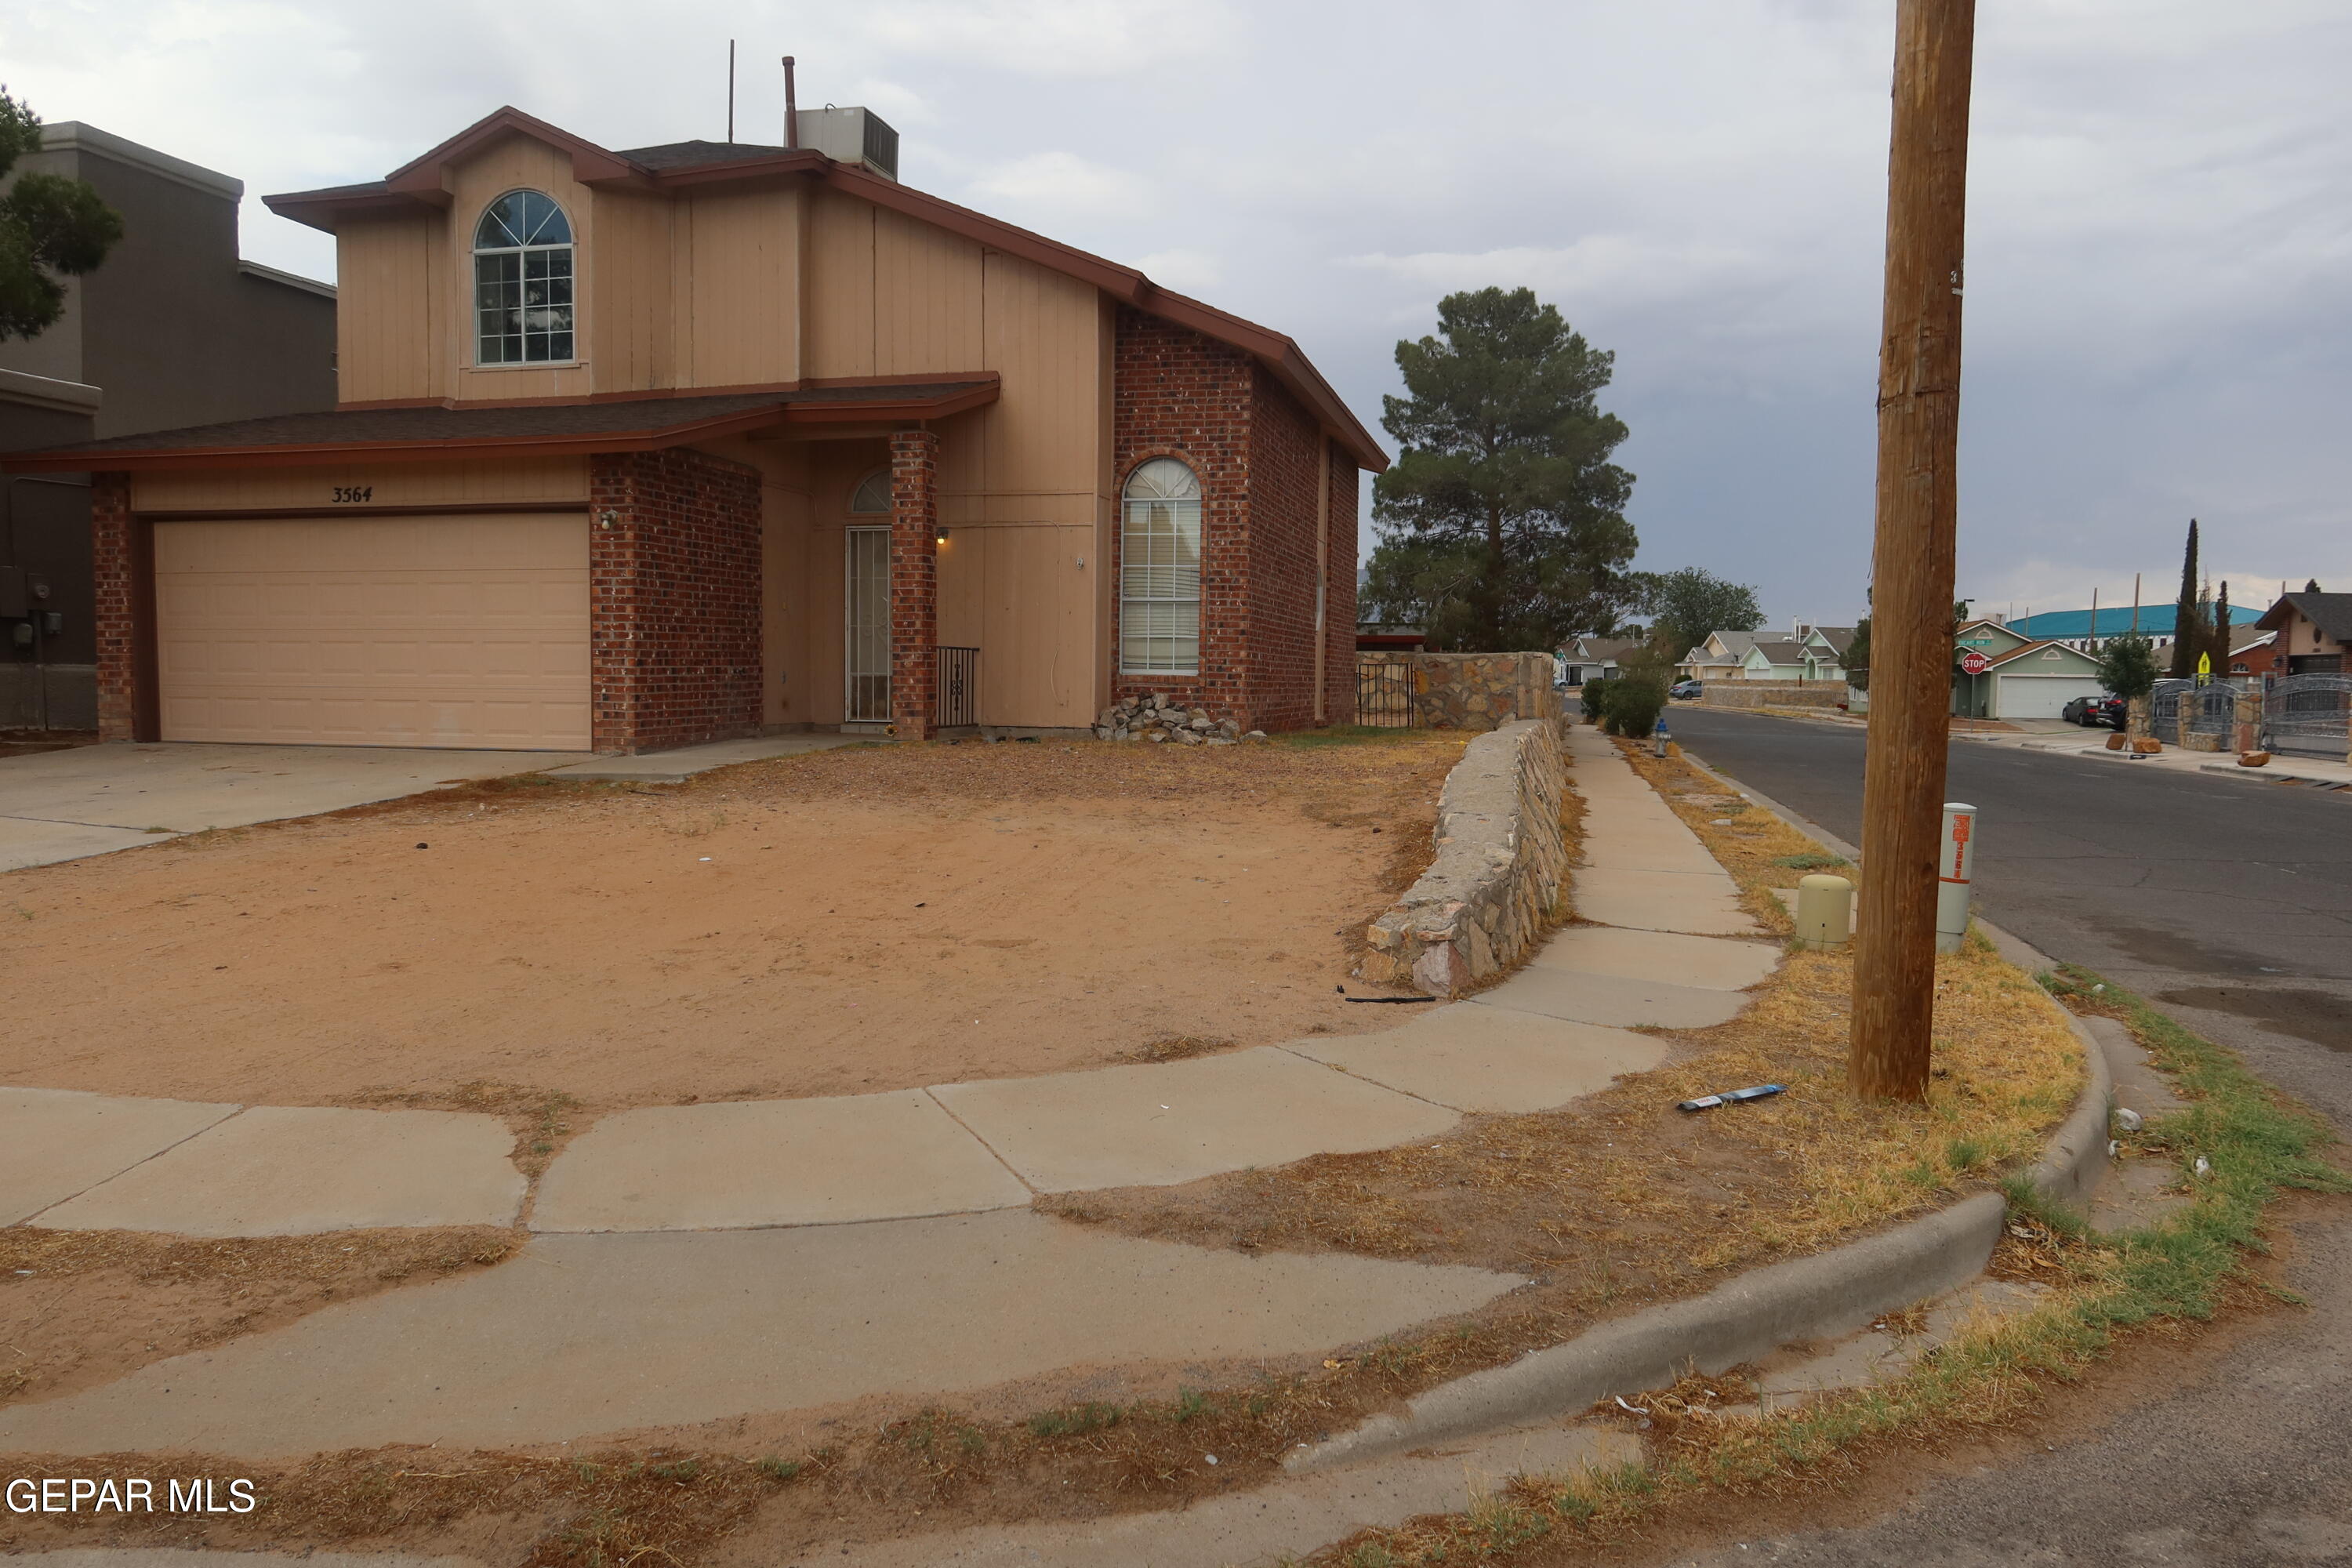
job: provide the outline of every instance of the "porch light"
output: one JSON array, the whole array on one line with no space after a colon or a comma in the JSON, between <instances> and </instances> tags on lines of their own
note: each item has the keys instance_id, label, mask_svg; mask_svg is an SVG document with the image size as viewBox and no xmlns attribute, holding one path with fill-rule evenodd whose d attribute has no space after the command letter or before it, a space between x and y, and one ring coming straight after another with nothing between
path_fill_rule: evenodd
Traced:
<instances>
[{"instance_id":1,"label":"porch light","mask_svg":"<svg viewBox=\"0 0 2352 1568\"><path fill-rule=\"evenodd\" d=\"M940 526L936 529L935 542L939 544L947 544L950 540L950 529L944 526Z\"/></svg>"}]
</instances>

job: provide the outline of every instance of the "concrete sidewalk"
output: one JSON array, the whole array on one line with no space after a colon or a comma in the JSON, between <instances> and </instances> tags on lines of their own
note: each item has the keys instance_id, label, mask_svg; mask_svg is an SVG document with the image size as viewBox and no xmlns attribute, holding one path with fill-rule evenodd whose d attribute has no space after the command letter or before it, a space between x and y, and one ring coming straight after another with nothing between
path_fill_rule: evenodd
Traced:
<instances>
[{"instance_id":1,"label":"concrete sidewalk","mask_svg":"<svg viewBox=\"0 0 2352 1568\"><path fill-rule=\"evenodd\" d=\"M629 756L600 756L579 752L193 743L110 743L0 759L0 872L144 846L179 835L338 811L478 779L537 772L575 780L670 783L737 763L874 742L876 736L800 733L719 742Z\"/></svg>"},{"instance_id":2,"label":"concrete sidewalk","mask_svg":"<svg viewBox=\"0 0 2352 1568\"><path fill-rule=\"evenodd\" d=\"M1519 974L1466 1002L1422 1008L1383 1033L1306 1039L1184 1061L838 1098L648 1108L604 1117L559 1155L542 1179L527 1223L538 1235L506 1266L322 1310L285 1327L161 1363L97 1389L0 1412L0 1449L71 1453L190 1449L263 1457L393 1442L533 1443L895 1394L952 1394L1068 1369L1281 1355L1362 1341L1482 1305L1522 1283L1515 1275L1329 1255L1255 1257L1119 1237L1024 1213L1034 1194L1165 1183L1433 1137L1475 1111L1533 1111L1565 1104L1663 1060L1664 1043L1623 1023L1709 1024L1732 1016L1780 962L1699 843L1606 742L1575 731L1573 784L1586 799L1587 863L1573 874L1580 924L1557 931ZM297 1235L360 1226L515 1223L527 1200L498 1119L443 1112L241 1107L0 1090L0 1222L220 1236Z\"/></svg>"},{"instance_id":3,"label":"concrete sidewalk","mask_svg":"<svg viewBox=\"0 0 2352 1568\"><path fill-rule=\"evenodd\" d=\"M859 1223L1023 1208L1038 1194L1182 1182L1326 1153L1383 1148L1444 1132L1466 1113L1536 1111L1565 1104L1663 1059L1663 1043L1627 1026L1704 1027L1727 1021L1779 964L1726 872L1604 738L1582 729L1571 735L1575 784L1586 799L1586 860L1573 874L1573 905L1587 923L1555 932L1518 973L1466 1002L1432 1006L1377 1035L1313 1037L1190 1060L841 1097L646 1108L606 1115L562 1151L542 1177L528 1224L546 1233L691 1231ZM512 1224L523 1211L525 1187L505 1155L512 1138L496 1118L462 1113L188 1105L40 1090L0 1091L0 1223L219 1236L277 1236L393 1225ZM1366 1008L1368 1024L1389 1022L1395 1010Z\"/></svg>"},{"instance_id":4,"label":"concrete sidewalk","mask_svg":"<svg viewBox=\"0 0 2352 1568\"><path fill-rule=\"evenodd\" d=\"M311 747L173 742L151 744L110 743L0 759L0 872L152 844L162 837L335 811L470 780L539 771L583 760L583 753L361 747Z\"/></svg>"},{"instance_id":5,"label":"concrete sidewalk","mask_svg":"<svg viewBox=\"0 0 2352 1568\"><path fill-rule=\"evenodd\" d=\"M2224 774L2259 783L2286 782L2319 787L2352 787L2352 763L2341 758L2274 751L2269 763L2260 767L2241 767L2233 753L2190 751L2168 743L2164 752L2149 754L2108 750L2104 737L2113 731L2095 731L2085 737L1974 735L1966 738L1980 742L2108 760L2147 769Z\"/></svg>"}]
</instances>

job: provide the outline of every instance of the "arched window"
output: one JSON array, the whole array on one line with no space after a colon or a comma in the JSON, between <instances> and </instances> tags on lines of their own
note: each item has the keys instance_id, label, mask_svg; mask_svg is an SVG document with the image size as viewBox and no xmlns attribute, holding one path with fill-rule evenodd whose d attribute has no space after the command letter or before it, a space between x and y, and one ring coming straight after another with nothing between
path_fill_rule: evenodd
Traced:
<instances>
[{"instance_id":1,"label":"arched window","mask_svg":"<svg viewBox=\"0 0 2352 1568\"><path fill-rule=\"evenodd\" d=\"M1128 673L1192 674L1199 672L1202 525L1201 487L1193 471L1175 458L1155 458L1138 466L1124 487L1121 544L1121 668Z\"/></svg>"},{"instance_id":2,"label":"arched window","mask_svg":"<svg viewBox=\"0 0 2352 1568\"><path fill-rule=\"evenodd\" d=\"M862 479L853 489L848 505L848 511L854 515L888 515L892 510L889 471L886 468L877 468Z\"/></svg>"},{"instance_id":3,"label":"arched window","mask_svg":"<svg viewBox=\"0 0 2352 1568\"><path fill-rule=\"evenodd\" d=\"M500 196L486 209L478 226L474 244L477 300L478 365L572 361L574 357L572 232L564 213L551 198L537 191L517 190Z\"/></svg>"}]
</instances>

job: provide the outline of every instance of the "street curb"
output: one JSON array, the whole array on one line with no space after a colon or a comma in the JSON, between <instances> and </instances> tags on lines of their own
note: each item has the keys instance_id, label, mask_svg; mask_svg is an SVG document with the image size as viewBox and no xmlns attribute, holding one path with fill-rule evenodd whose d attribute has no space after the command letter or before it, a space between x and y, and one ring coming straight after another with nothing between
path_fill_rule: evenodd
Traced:
<instances>
[{"instance_id":1,"label":"street curb","mask_svg":"<svg viewBox=\"0 0 2352 1568\"><path fill-rule=\"evenodd\" d=\"M1529 1426L1575 1414L1599 1401L1670 1384L1694 1364L1705 1372L1759 1359L1786 1343L1839 1337L1866 1326L1874 1318L1959 1286L1982 1272L2005 1224L2008 1205L2000 1192L1986 1192L1891 1229L1822 1253L1753 1269L1696 1299L1652 1308L1594 1328L1574 1340L1433 1388L1411 1399L1403 1414L1384 1414L1286 1459L1284 1469L1297 1475L1503 1428ZM2104 1054L2079 1020L2060 1007L2084 1050L2085 1082L2075 1107L2026 1176L2041 1193L2064 1205L2079 1205L2103 1175L2112 1083ZM2053 966L2049 959L2015 937L1985 925L2001 955L2031 973ZM1834 849L1841 843L1765 797L1724 782Z\"/></svg>"}]
</instances>

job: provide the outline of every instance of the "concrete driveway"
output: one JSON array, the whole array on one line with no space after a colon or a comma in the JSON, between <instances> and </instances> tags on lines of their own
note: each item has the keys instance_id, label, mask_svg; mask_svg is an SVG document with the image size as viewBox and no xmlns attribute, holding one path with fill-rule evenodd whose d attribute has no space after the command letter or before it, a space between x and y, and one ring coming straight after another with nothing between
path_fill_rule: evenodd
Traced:
<instances>
[{"instance_id":1,"label":"concrete driveway","mask_svg":"<svg viewBox=\"0 0 2352 1568\"><path fill-rule=\"evenodd\" d=\"M546 770L588 760L589 753L356 747L338 748L194 743L111 743L0 759L0 871L124 849L171 836L328 812L409 795L453 782Z\"/></svg>"}]
</instances>

